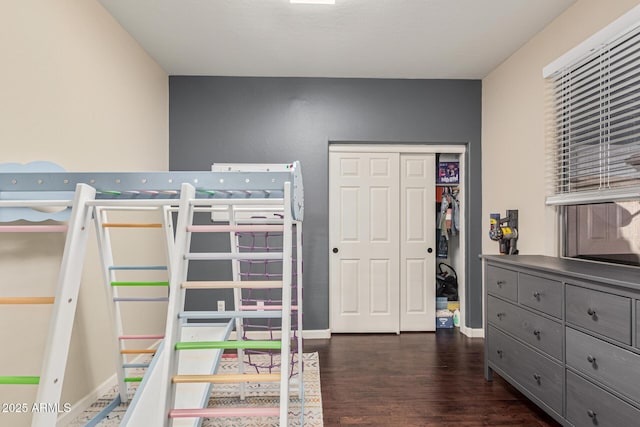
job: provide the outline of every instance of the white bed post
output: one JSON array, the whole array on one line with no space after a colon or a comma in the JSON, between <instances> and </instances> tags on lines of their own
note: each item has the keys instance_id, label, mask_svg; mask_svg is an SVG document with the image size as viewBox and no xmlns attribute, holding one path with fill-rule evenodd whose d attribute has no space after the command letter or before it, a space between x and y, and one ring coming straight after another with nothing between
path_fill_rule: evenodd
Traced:
<instances>
[{"instance_id":1,"label":"white bed post","mask_svg":"<svg viewBox=\"0 0 640 427\"><path fill-rule=\"evenodd\" d=\"M183 255L189 252L190 244L190 235L187 231L187 226L193 223L193 208L191 204L195 196L195 188L189 184L182 184L177 223L175 231L175 241L170 263L172 267L171 272L169 294L170 294L164 343L163 378L166 383L160 390L165 390L164 397L160 392L158 407L162 414L164 426L170 426L172 422L168 415L175 399L175 388L172 383L171 375L178 372L179 356L172 344L178 342L180 337L180 323L184 321L178 317L179 312L183 309L186 292L180 285L187 279L189 261Z\"/></svg>"},{"instance_id":2,"label":"white bed post","mask_svg":"<svg viewBox=\"0 0 640 427\"><path fill-rule=\"evenodd\" d=\"M281 362L280 405L280 426L288 426L289 390L289 381L291 330L291 308L292 264L293 260L292 255L292 224L291 182L286 182L284 186L284 207L283 234L282 297L282 309Z\"/></svg>"},{"instance_id":3,"label":"white bed post","mask_svg":"<svg viewBox=\"0 0 640 427\"><path fill-rule=\"evenodd\" d=\"M302 237L302 221L294 221L296 228L296 270L297 312L297 323L298 375L298 394L302 404L301 416L303 415L304 403L304 398L303 389L304 385L303 380L303 372L304 368L303 359L303 278Z\"/></svg>"},{"instance_id":4,"label":"white bed post","mask_svg":"<svg viewBox=\"0 0 640 427\"><path fill-rule=\"evenodd\" d=\"M36 404L49 405L62 405L60 400L73 326L87 245L88 231L92 209L88 208L87 202L95 198L95 189L85 184L78 184L75 192L62 261L58 278L58 283L45 347L44 356L36 400ZM50 410L36 411L32 419L32 427L50 427L56 424L58 412Z\"/></svg>"}]
</instances>

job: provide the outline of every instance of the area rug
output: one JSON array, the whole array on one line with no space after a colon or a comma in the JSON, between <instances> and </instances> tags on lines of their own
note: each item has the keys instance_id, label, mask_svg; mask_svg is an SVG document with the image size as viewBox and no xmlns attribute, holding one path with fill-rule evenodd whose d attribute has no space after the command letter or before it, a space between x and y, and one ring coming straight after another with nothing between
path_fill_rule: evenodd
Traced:
<instances>
[{"instance_id":1,"label":"area rug","mask_svg":"<svg viewBox=\"0 0 640 427\"><path fill-rule=\"evenodd\" d=\"M322 407L318 353L304 353L303 358L304 362L303 385L303 406L298 392L292 392L289 407L289 426L298 427L323 427ZM279 384L254 384L245 386L245 400L239 400L239 385L215 385L209 403L209 407L252 407L277 406L279 402ZM278 426L278 417L251 417L245 418L229 417L229 418L203 419L202 427L265 427ZM114 387L86 410L82 415L70 423L67 427L79 427L83 426L112 401L117 394L117 387ZM114 409L108 416L96 426L100 427L109 427L118 426L127 409L127 404L122 404ZM233 359L223 359L220 363L218 373L224 373L237 372L237 361ZM297 382L295 375L292 380L292 388ZM251 367L247 367L246 372L250 372Z\"/></svg>"}]
</instances>

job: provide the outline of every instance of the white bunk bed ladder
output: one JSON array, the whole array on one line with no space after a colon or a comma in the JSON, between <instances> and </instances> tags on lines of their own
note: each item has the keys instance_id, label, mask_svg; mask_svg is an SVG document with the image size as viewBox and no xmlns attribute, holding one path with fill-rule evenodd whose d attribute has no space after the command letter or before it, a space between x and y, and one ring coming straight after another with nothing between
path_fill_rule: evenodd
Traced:
<instances>
[{"instance_id":1,"label":"white bunk bed ladder","mask_svg":"<svg viewBox=\"0 0 640 427\"><path fill-rule=\"evenodd\" d=\"M49 427L56 424L61 395L78 296L86 247L90 214L86 203L95 197L95 189L80 183L76 188L73 201L50 200L0 200L1 207L32 208L71 206L70 219L66 225L42 225L38 224L20 225L0 225L0 231L13 233L32 232L66 232L65 244L59 271L55 297L0 297L0 304L39 304L52 305L52 310L40 374L39 376L0 376L0 384L30 384L38 386L35 403L28 411L33 413L31 420L32 427Z\"/></svg>"},{"instance_id":2,"label":"white bunk bed ladder","mask_svg":"<svg viewBox=\"0 0 640 427\"><path fill-rule=\"evenodd\" d=\"M204 418L222 417L278 416L280 426L288 426L289 394L289 372L266 374L216 374L217 360L204 365L206 371L185 373L183 359L193 352L212 352L211 357L219 359L224 349L267 349L281 351L281 365L288 368L290 364L292 248L292 234L291 183L285 182L283 199L195 199L195 189L189 184L183 184L176 233L173 267L170 284L170 297L165 344L167 378L166 382L165 415L164 426L183 426L182 420L195 420L200 421ZM185 296L188 289L234 289L244 287L282 288L283 302L281 310L243 312L236 307L233 311L184 311ZM238 259L276 259L282 262L283 277L281 281L243 282L237 280L227 281L186 281L190 262L202 260L216 260L233 261ZM184 329L190 327L189 320L227 320L227 333L238 317L281 318L282 330L281 339L272 341L265 340L245 341L239 339L229 341L225 335L213 340L185 341ZM192 233L231 233L268 230L283 232L283 252L240 252L192 253L190 243ZM207 408L212 383L234 383L279 382L279 406L263 408ZM283 207L284 217L281 225L193 225L194 211L202 211L203 207L242 205L275 205ZM184 398L185 394L192 393L189 387L195 385L203 386L204 397Z\"/></svg>"},{"instance_id":3,"label":"white bunk bed ladder","mask_svg":"<svg viewBox=\"0 0 640 427\"><path fill-rule=\"evenodd\" d=\"M136 384L141 382L144 377L130 374L136 370L141 370L146 373L151 356L156 354L156 346L164 337L164 325L162 330L131 333L135 329L135 325L125 325L121 312L124 304L137 304L142 310L149 304L166 304L168 300L168 289L170 269L167 261L173 242L173 229L168 206L137 206L134 200L123 200L109 201L95 201L94 217L103 275L114 339L114 357L118 382L119 396L113 406L129 401L129 384ZM112 241L112 233L133 235L133 231L143 236L153 237L152 234L162 233L161 239L165 244L165 258L162 263L151 265L140 262L140 257L125 263L114 261L114 256L119 261L124 257L115 255L118 251L123 252L122 244L115 248ZM129 218L137 217L145 214L142 221L128 222L121 217L123 213ZM119 289L136 289L135 296L130 292L123 296ZM141 348L140 343L153 343L152 347ZM157 289L167 289L164 293ZM157 220L160 213L162 220Z\"/></svg>"}]
</instances>

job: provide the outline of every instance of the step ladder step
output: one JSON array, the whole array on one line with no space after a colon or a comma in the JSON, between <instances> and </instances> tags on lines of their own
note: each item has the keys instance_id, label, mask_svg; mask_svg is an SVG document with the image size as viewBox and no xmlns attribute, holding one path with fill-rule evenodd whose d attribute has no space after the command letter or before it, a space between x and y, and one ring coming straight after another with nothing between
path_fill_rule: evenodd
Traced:
<instances>
[{"instance_id":1,"label":"step ladder step","mask_svg":"<svg viewBox=\"0 0 640 427\"><path fill-rule=\"evenodd\" d=\"M256 383L269 382L279 382L281 378L280 373L273 373L269 374L225 374L203 375L177 375L172 378L172 382L177 384L188 383L213 383L228 384L248 382Z\"/></svg>"},{"instance_id":2,"label":"step ladder step","mask_svg":"<svg viewBox=\"0 0 640 427\"><path fill-rule=\"evenodd\" d=\"M248 417L253 416L257 417L266 416L279 416L279 407L264 407L262 408L206 408L184 409L174 409L169 412L169 418L207 418L230 417Z\"/></svg>"},{"instance_id":3,"label":"step ladder step","mask_svg":"<svg viewBox=\"0 0 640 427\"><path fill-rule=\"evenodd\" d=\"M104 228L162 228L162 223L105 223L101 225Z\"/></svg>"},{"instance_id":4,"label":"step ladder step","mask_svg":"<svg viewBox=\"0 0 640 427\"><path fill-rule=\"evenodd\" d=\"M184 256L184 260L259 260L282 259L284 253L280 252L253 252L233 253L224 252L220 253L189 253Z\"/></svg>"},{"instance_id":5,"label":"step ladder step","mask_svg":"<svg viewBox=\"0 0 640 427\"><path fill-rule=\"evenodd\" d=\"M234 288L247 289L249 288L254 289L261 289L282 288L284 282L272 280L274 281L194 281L182 282L182 289L230 289Z\"/></svg>"},{"instance_id":6,"label":"step ladder step","mask_svg":"<svg viewBox=\"0 0 640 427\"><path fill-rule=\"evenodd\" d=\"M208 232L212 233L219 232L219 233L226 232L282 232L284 229L283 225L267 225L263 224L251 225L197 225L187 226L187 232Z\"/></svg>"},{"instance_id":7,"label":"step ladder step","mask_svg":"<svg viewBox=\"0 0 640 427\"><path fill-rule=\"evenodd\" d=\"M39 376L0 376L0 384L9 385L35 385L39 384L40 378Z\"/></svg>"},{"instance_id":8,"label":"step ladder step","mask_svg":"<svg viewBox=\"0 0 640 427\"><path fill-rule=\"evenodd\" d=\"M239 317L256 319L259 318L282 318L282 311L187 311L178 313L178 318L190 320L197 319L216 319L239 318Z\"/></svg>"},{"instance_id":9,"label":"step ladder step","mask_svg":"<svg viewBox=\"0 0 640 427\"><path fill-rule=\"evenodd\" d=\"M140 286L148 286L153 287L155 286L160 287L165 286L169 286L169 282L165 281L115 281L111 282L111 286L115 287L119 286L123 287L124 286L133 286L131 287Z\"/></svg>"},{"instance_id":10,"label":"step ladder step","mask_svg":"<svg viewBox=\"0 0 640 427\"><path fill-rule=\"evenodd\" d=\"M254 349L259 350L276 349L281 349L281 341L260 340L250 341L209 341L187 342L178 342L174 345L176 350L192 350L215 349Z\"/></svg>"},{"instance_id":11,"label":"step ladder step","mask_svg":"<svg viewBox=\"0 0 640 427\"><path fill-rule=\"evenodd\" d=\"M53 304L56 298L52 297L0 297L0 304L5 304L9 305L18 304Z\"/></svg>"}]
</instances>

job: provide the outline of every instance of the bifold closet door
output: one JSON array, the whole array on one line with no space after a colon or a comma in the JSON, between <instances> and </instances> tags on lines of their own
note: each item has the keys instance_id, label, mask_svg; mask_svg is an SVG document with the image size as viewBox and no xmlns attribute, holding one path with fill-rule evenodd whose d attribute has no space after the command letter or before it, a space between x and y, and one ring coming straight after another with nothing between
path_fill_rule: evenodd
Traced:
<instances>
[{"instance_id":1,"label":"bifold closet door","mask_svg":"<svg viewBox=\"0 0 640 427\"><path fill-rule=\"evenodd\" d=\"M400 242L399 207L400 153L359 153L329 152L329 185L330 299L330 326L333 332L399 332L400 324L400 277L399 264Z\"/></svg>"},{"instance_id":2,"label":"bifold closet door","mask_svg":"<svg viewBox=\"0 0 640 427\"><path fill-rule=\"evenodd\" d=\"M401 164L400 173L400 246L400 331L435 331L435 325L435 234L435 156L431 154L401 154L400 159Z\"/></svg>"}]
</instances>

